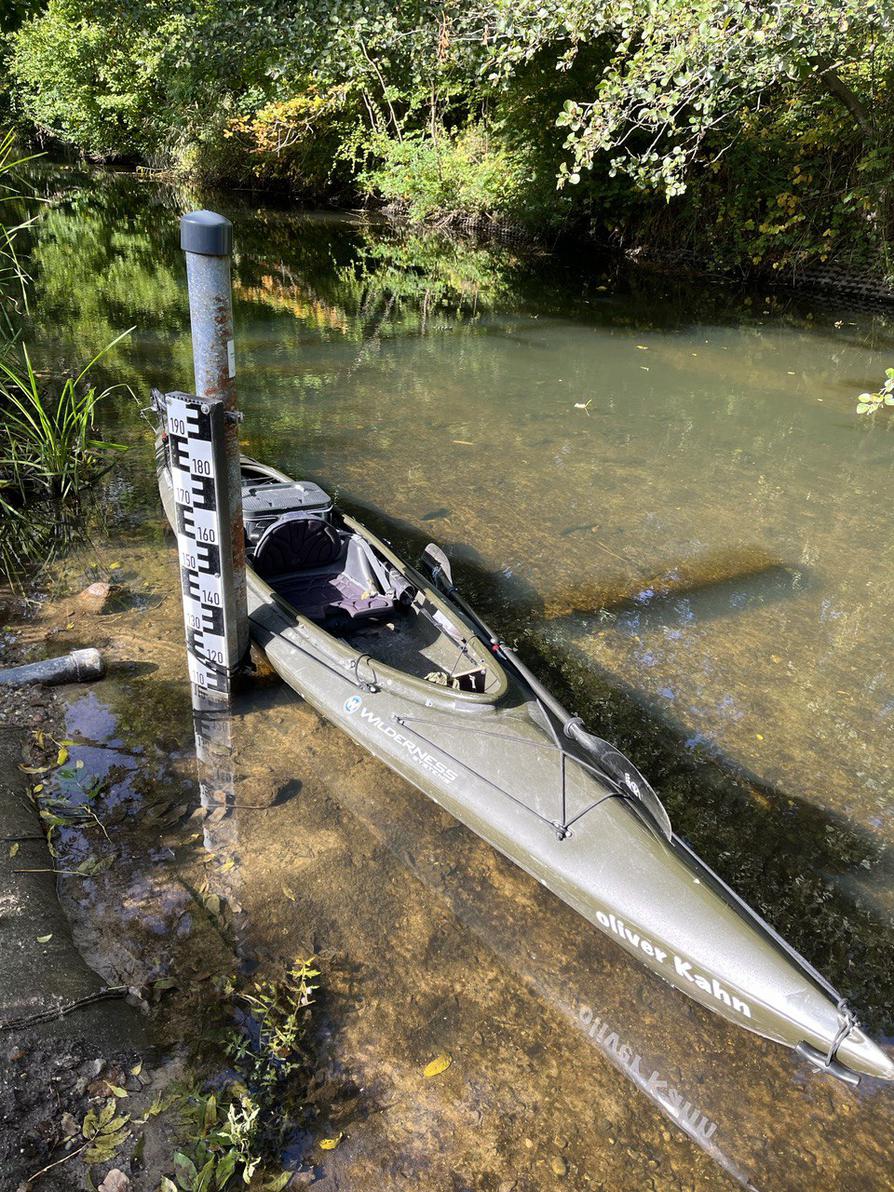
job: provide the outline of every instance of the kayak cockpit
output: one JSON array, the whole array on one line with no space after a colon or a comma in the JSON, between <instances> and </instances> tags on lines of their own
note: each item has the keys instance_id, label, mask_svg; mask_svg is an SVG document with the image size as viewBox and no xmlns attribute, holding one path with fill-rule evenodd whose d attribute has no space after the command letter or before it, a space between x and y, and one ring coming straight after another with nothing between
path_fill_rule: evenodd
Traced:
<instances>
[{"instance_id":1,"label":"kayak cockpit","mask_svg":"<svg viewBox=\"0 0 894 1192\"><path fill-rule=\"evenodd\" d=\"M505 688L505 677L497 664L460 619L434 603L427 589L411 579L378 542L336 511L329 496L318 486L309 482L296 483L270 470L243 461L243 512L248 562L254 571L287 605L362 655L387 665L410 678L469 693L498 696Z\"/></svg>"}]
</instances>

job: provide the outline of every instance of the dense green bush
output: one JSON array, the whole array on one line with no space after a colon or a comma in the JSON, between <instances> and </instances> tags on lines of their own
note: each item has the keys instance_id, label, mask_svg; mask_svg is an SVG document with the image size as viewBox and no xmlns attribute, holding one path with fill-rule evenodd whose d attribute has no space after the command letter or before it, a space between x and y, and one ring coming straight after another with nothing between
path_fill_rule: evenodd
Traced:
<instances>
[{"instance_id":1,"label":"dense green bush","mask_svg":"<svg viewBox=\"0 0 894 1192\"><path fill-rule=\"evenodd\" d=\"M626 244L671 245L715 262L790 270L820 259L885 270L892 218L888 169L894 132L894 49L888 0L479 0L474 6L450 0L259 0L247 10L216 0L52 0L21 22L11 38L10 72L16 109L37 131L100 158L138 158L210 180L282 186L308 200L362 198L400 203L420 221L456 212L510 216L542 230L584 226Z\"/></svg>"}]
</instances>

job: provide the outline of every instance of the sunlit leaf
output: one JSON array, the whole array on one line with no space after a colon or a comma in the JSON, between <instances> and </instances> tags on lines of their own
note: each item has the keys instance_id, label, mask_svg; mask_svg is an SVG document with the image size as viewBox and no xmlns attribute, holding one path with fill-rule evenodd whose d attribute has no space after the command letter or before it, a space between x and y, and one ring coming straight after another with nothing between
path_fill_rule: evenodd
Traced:
<instances>
[{"instance_id":1,"label":"sunlit leaf","mask_svg":"<svg viewBox=\"0 0 894 1192\"><path fill-rule=\"evenodd\" d=\"M426 1078L431 1078L440 1074L450 1067L453 1058L446 1054L441 1054L427 1064L423 1070L423 1076Z\"/></svg>"},{"instance_id":2,"label":"sunlit leaf","mask_svg":"<svg viewBox=\"0 0 894 1192\"><path fill-rule=\"evenodd\" d=\"M236 1153L229 1151L222 1155L218 1161L215 1176L215 1185L218 1190L223 1189L235 1170L236 1162Z\"/></svg>"},{"instance_id":3,"label":"sunlit leaf","mask_svg":"<svg viewBox=\"0 0 894 1192\"><path fill-rule=\"evenodd\" d=\"M86 1114L82 1124L82 1133L85 1139L89 1139L93 1138L99 1127L98 1117L95 1110L91 1109Z\"/></svg>"},{"instance_id":4,"label":"sunlit leaf","mask_svg":"<svg viewBox=\"0 0 894 1192\"><path fill-rule=\"evenodd\" d=\"M344 1134L340 1132L336 1137L321 1139L318 1143L319 1148L326 1151L330 1151L336 1149L342 1140Z\"/></svg>"},{"instance_id":5,"label":"sunlit leaf","mask_svg":"<svg viewBox=\"0 0 894 1192\"><path fill-rule=\"evenodd\" d=\"M205 1163L199 1172L192 1186L193 1192L210 1192L215 1173L216 1161L216 1157L211 1157Z\"/></svg>"}]
</instances>

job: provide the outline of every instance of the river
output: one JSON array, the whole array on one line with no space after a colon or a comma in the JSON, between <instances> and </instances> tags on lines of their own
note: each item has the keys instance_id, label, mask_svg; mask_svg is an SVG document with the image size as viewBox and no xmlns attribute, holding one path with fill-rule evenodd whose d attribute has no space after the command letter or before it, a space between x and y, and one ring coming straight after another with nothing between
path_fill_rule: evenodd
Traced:
<instances>
[{"instance_id":1,"label":"river","mask_svg":"<svg viewBox=\"0 0 894 1192\"><path fill-rule=\"evenodd\" d=\"M163 534L148 428L138 415L151 387L189 389L192 373L177 214L207 202L234 219L238 381L246 451L321 486L415 560L429 539L446 547L469 598L602 736L616 740L654 782L678 832L846 995L878 1040L894 1037L892 754L894 695L888 621L894 573L889 494L894 473L894 421L855 415L855 394L875 387L894 354L894 335L885 317L786 293L697 285L668 275L622 272L613 264L413 234L358 215L296 212L246 195L211 196L132 176L60 170L41 176L48 205L35 230L33 333L54 366L80 364L131 324L136 330L103 361L104 374L131 387L110 400L102 430L131 445L107 491L106 528L55 572L50 595L58 603L93 577L115 573L138 597L106 635L133 663L72 705L70 731L86 759L119 752L156 776L129 793L145 802L153 782L196 794L173 548ZM331 1061L362 1090L346 1139L320 1166L321 1188L495 1189L684 1188L888 1188L892 1093L867 1079L857 1092L810 1073L788 1051L727 1026L670 990L283 690L264 686L236 709L236 795L247 811L211 844L233 859L221 883L236 916L237 954L255 959L313 946L329 957ZM183 912L157 865L143 867L135 833L129 874L68 897L86 954L112 979L167 971L165 933ZM420 1080L421 1067L442 1052L454 1062L437 1080ZM142 904L166 926L130 936Z\"/></svg>"}]
</instances>

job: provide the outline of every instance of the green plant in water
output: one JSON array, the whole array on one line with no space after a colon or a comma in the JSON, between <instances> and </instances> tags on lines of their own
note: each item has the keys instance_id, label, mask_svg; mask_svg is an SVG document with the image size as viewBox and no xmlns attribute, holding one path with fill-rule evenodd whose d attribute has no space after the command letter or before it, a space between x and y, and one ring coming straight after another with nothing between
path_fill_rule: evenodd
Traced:
<instances>
[{"instance_id":1,"label":"green plant in water","mask_svg":"<svg viewBox=\"0 0 894 1192\"><path fill-rule=\"evenodd\" d=\"M857 414L873 414L883 406L894 406L894 368L888 368L885 373L886 379L879 390L873 393L864 392L858 396Z\"/></svg>"},{"instance_id":2,"label":"green plant in water","mask_svg":"<svg viewBox=\"0 0 894 1192\"><path fill-rule=\"evenodd\" d=\"M319 973L314 958L296 959L283 981L257 980L245 991L237 991L231 981L228 987L245 1009L241 1025L228 1032L223 1046L238 1077L221 1089L189 1096L185 1115L190 1135L186 1148L174 1154L174 1180L164 1176L159 1192L211 1192L231 1187L237 1182L251 1185L262 1166L273 1161L281 1136L285 1107L291 1098L300 1098L301 1090L291 1086L301 1071L310 1076L311 1066L304 1044ZM288 1182L291 1172L279 1172L260 1186L267 1192L277 1192Z\"/></svg>"},{"instance_id":3,"label":"green plant in water","mask_svg":"<svg viewBox=\"0 0 894 1192\"><path fill-rule=\"evenodd\" d=\"M131 327L100 353L75 377L65 378L55 392L40 381L33 368L27 348L22 348L22 367L0 361L0 403L3 407L3 428L5 455L0 456L0 475L9 489L14 482L25 501L39 489L46 495L65 499L104 470L108 451L125 449L122 445L93 438L97 405L119 386L113 386L100 391L85 380L89 371L106 352L131 331Z\"/></svg>"},{"instance_id":4,"label":"green plant in water","mask_svg":"<svg viewBox=\"0 0 894 1192\"><path fill-rule=\"evenodd\" d=\"M74 538L80 520L80 495L110 468L109 454L126 448L95 436L96 411L100 403L120 385L100 390L87 380L88 371L133 328L117 337L76 376L52 382L43 381L34 370L27 347L20 348L20 364L0 358L0 569L10 580L38 564L45 565Z\"/></svg>"}]
</instances>

